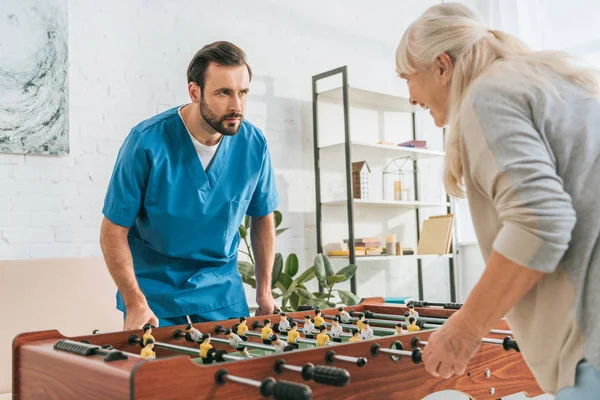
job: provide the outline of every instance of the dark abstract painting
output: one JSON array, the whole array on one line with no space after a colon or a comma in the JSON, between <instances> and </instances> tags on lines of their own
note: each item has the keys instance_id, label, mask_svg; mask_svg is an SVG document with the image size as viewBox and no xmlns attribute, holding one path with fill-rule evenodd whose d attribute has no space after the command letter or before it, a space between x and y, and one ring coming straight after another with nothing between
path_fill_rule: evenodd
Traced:
<instances>
[{"instance_id":1,"label":"dark abstract painting","mask_svg":"<svg viewBox=\"0 0 600 400\"><path fill-rule=\"evenodd\" d=\"M68 91L68 43L67 0L0 0L0 152L6 153L53 155L69 154Z\"/></svg>"}]
</instances>

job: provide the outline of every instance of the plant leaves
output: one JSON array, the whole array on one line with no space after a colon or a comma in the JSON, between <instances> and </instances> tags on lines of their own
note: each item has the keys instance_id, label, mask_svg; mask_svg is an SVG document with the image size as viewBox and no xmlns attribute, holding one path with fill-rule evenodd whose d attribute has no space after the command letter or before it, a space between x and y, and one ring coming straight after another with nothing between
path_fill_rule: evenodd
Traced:
<instances>
[{"instance_id":1,"label":"plant leaves","mask_svg":"<svg viewBox=\"0 0 600 400\"><path fill-rule=\"evenodd\" d=\"M274 213L275 224L275 228L278 228L282 221L283 217L282 213L278 210L275 210Z\"/></svg>"},{"instance_id":2,"label":"plant leaves","mask_svg":"<svg viewBox=\"0 0 600 400\"><path fill-rule=\"evenodd\" d=\"M339 276L343 276L346 278L343 280L348 280L352 278L356 273L357 269L357 265L351 264L350 264L340 270L335 274Z\"/></svg>"},{"instance_id":3,"label":"plant leaves","mask_svg":"<svg viewBox=\"0 0 600 400\"><path fill-rule=\"evenodd\" d=\"M322 255L322 257L326 273L326 276L329 277L335 275L335 272L332 264L330 259L326 255Z\"/></svg>"},{"instance_id":4,"label":"plant leaves","mask_svg":"<svg viewBox=\"0 0 600 400\"><path fill-rule=\"evenodd\" d=\"M341 275L332 275L327 278L328 281L331 286L337 283L343 282L347 280L345 276Z\"/></svg>"},{"instance_id":5,"label":"plant leaves","mask_svg":"<svg viewBox=\"0 0 600 400\"><path fill-rule=\"evenodd\" d=\"M246 215L244 220L244 224L243 226L248 230L250 228L251 218L250 216Z\"/></svg>"},{"instance_id":6,"label":"plant leaves","mask_svg":"<svg viewBox=\"0 0 600 400\"><path fill-rule=\"evenodd\" d=\"M254 264L253 266L250 262L244 261L238 261L238 269L240 273L243 277L253 277L255 274Z\"/></svg>"},{"instance_id":7,"label":"plant leaves","mask_svg":"<svg viewBox=\"0 0 600 400\"><path fill-rule=\"evenodd\" d=\"M296 311L298 308L300 301L300 299L297 293L293 293L289 298L290 302L290 308L293 310L291 311Z\"/></svg>"},{"instance_id":8,"label":"plant leaves","mask_svg":"<svg viewBox=\"0 0 600 400\"><path fill-rule=\"evenodd\" d=\"M250 285L252 288L256 289L256 282L254 278L242 276L242 281L246 284Z\"/></svg>"},{"instance_id":9,"label":"plant leaves","mask_svg":"<svg viewBox=\"0 0 600 400\"><path fill-rule=\"evenodd\" d=\"M276 236L278 236L283 233L289 229L290 229L289 227L285 227L285 228L276 229Z\"/></svg>"},{"instance_id":10,"label":"plant leaves","mask_svg":"<svg viewBox=\"0 0 600 400\"><path fill-rule=\"evenodd\" d=\"M238 229L240 237L242 240L246 239L248 232L247 228L245 227L246 226L240 225Z\"/></svg>"},{"instance_id":11,"label":"plant leaves","mask_svg":"<svg viewBox=\"0 0 600 400\"><path fill-rule=\"evenodd\" d=\"M318 292L313 292L313 295L318 298L320 299L327 300L329 298L329 294L328 293Z\"/></svg>"},{"instance_id":12,"label":"plant leaves","mask_svg":"<svg viewBox=\"0 0 600 400\"><path fill-rule=\"evenodd\" d=\"M312 293L307 290L303 288L298 287L295 289L295 293L307 300L318 300Z\"/></svg>"},{"instance_id":13,"label":"plant leaves","mask_svg":"<svg viewBox=\"0 0 600 400\"><path fill-rule=\"evenodd\" d=\"M281 254L282 253L276 253L272 271L272 287L275 287L275 285L279 279L281 272L282 274L283 266L283 258Z\"/></svg>"},{"instance_id":14,"label":"plant leaves","mask_svg":"<svg viewBox=\"0 0 600 400\"><path fill-rule=\"evenodd\" d=\"M274 299L276 299L280 297L281 297L282 294L275 291L272 291L272 295Z\"/></svg>"},{"instance_id":15,"label":"plant leaves","mask_svg":"<svg viewBox=\"0 0 600 400\"><path fill-rule=\"evenodd\" d=\"M297 255L293 253L289 254L286 260L285 267L285 273L291 277L293 277L298 271L299 267L299 263Z\"/></svg>"},{"instance_id":16,"label":"plant leaves","mask_svg":"<svg viewBox=\"0 0 600 400\"><path fill-rule=\"evenodd\" d=\"M285 293L293 283L293 279L287 274L284 272L282 272L277 283L282 285L283 289L279 288L281 289L283 293Z\"/></svg>"},{"instance_id":17,"label":"plant leaves","mask_svg":"<svg viewBox=\"0 0 600 400\"><path fill-rule=\"evenodd\" d=\"M294 291L296 287L301 287L304 283L308 282L314 278L315 276L315 270L314 266L305 271L299 276L295 279L288 289L284 296L290 296Z\"/></svg>"},{"instance_id":18,"label":"plant leaves","mask_svg":"<svg viewBox=\"0 0 600 400\"><path fill-rule=\"evenodd\" d=\"M327 272L322 254L318 254L315 259L315 273L318 280L321 285L326 287L327 286Z\"/></svg>"},{"instance_id":19,"label":"plant leaves","mask_svg":"<svg viewBox=\"0 0 600 400\"><path fill-rule=\"evenodd\" d=\"M361 300L361 298L352 293L352 292L344 290L337 290L339 296L341 300L346 306L350 306L358 304Z\"/></svg>"}]
</instances>

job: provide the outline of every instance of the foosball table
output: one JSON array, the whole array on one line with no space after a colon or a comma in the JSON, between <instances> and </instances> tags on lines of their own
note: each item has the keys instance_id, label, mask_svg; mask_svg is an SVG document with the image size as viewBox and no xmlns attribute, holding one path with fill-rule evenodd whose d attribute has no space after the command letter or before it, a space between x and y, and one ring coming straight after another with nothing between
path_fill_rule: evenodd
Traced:
<instances>
[{"instance_id":1,"label":"foosball table","mask_svg":"<svg viewBox=\"0 0 600 400\"><path fill-rule=\"evenodd\" d=\"M421 399L432 393L447 390L460 391L475 399L495 399L521 392L534 396L542 393L521 355L517 345L503 320L490 332L469 364L465 374L448 379L437 378L427 373L421 361L421 354L430 334L461 306L456 304L433 304L413 301L412 306L385 303L382 298L370 298L353 307L317 310L306 307L296 312L169 327L147 327L139 331L103 333L67 338L55 330L20 334L13 341L13 397L18 400L41 399L238 399L270 398L291 400L300 399Z\"/></svg>"}]
</instances>

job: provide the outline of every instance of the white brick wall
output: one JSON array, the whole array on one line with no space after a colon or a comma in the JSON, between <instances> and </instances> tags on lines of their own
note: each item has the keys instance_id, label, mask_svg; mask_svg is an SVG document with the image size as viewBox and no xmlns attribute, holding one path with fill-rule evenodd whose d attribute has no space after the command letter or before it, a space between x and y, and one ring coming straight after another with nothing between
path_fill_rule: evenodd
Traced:
<instances>
[{"instance_id":1,"label":"white brick wall","mask_svg":"<svg viewBox=\"0 0 600 400\"><path fill-rule=\"evenodd\" d=\"M61 158L0 154L0 258L99 255L98 236L103 198L120 143L134 124L169 107L188 101L185 72L191 57L204 44L217 40L230 40L245 49L254 72L247 118L264 130L272 149L273 161L281 194L285 225L293 228L279 239L277 247L282 253L297 252L302 267L309 265L315 255L314 181L312 139L311 75L348 64L350 81L353 86L406 95L405 84L395 77L394 50L403 30L422 10L438 1L402 2L395 0L378 1L375 5L359 0L283 2L253 0L219 1L193 1L109 0L101 2L69 0L70 155ZM426 272L429 286L445 280L434 271ZM415 273L409 272L402 287L414 287ZM444 282L438 295L444 297Z\"/></svg>"}]
</instances>

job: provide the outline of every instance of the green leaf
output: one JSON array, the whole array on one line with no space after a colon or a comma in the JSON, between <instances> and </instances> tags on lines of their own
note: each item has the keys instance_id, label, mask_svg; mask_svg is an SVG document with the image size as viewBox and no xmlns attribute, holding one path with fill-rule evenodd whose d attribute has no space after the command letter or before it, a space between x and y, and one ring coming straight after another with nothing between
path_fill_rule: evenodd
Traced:
<instances>
[{"instance_id":1,"label":"green leaf","mask_svg":"<svg viewBox=\"0 0 600 400\"><path fill-rule=\"evenodd\" d=\"M336 274L338 276L343 276L346 278L343 280L348 280L352 278L356 273L357 269L357 265L351 264L350 264L345 267L339 270Z\"/></svg>"},{"instance_id":2,"label":"green leaf","mask_svg":"<svg viewBox=\"0 0 600 400\"><path fill-rule=\"evenodd\" d=\"M253 266L250 262L244 261L238 261L238 269L240 273L243 277L253 277L255 274L254 264Z\"/></svg>"},{"instance_id":3,"label":"green leaf","mask_svg":"<svg viewBox=\"0 0 600 400\"><path fill-rule=\"evenodd\" d=\"M246 239L248 231L246 227L242 225L240 225L238 229L240 236L240 237L242 240Z\"/></svg>"},{"instance_id":4,"label":"green leaf","mask_svg":"<svg viewBox=\"0 0 600 400\"><path fill-rule=\"evenodd\" d=\"M315 259L315 270L316 276L319 282L322 286L328 286L327 283L327 271L325 266L325 262L322 254L318 254Z\"/></svg>"},{"instance_id":5,"label":"green leaf","mask_svg":"<svg viewBox=\"0 0 600 400\"><path fill-rule=\"evenodd\" d=\"M293 279L288 275L286 273L282 272L277 283L282 285L285 288L281 290L283 291L281 292L285 293L293 283Z\"/></svg>"},{"instance_id":6,"label":"green leaf","mask_svg":"<svg viewBox=\"0 0 600 400\"><path fill-rule=\"evenodd\" d=\"M246 215L244 220L244 224L243 226L248 230L250 227L251 221L251 217L247 215Z\"/></svg>"},{"instance_id":7,"label":"green leaf","mask_svg":"<svg viewBox=\"0 0 600 400\"><path fill-rule=\"evenodd\" d=\"M320 299L327 300L329 298L329 294L328 293L318 292L313 292L313 295L318 298Z\"/></svg>"},{"instance_id":8,"label":"green leaf","mask_svg":"<svg viewBox=\"0 0 600 400\"><path fill-rule=\"evenodd\" d=\"M297 287L295 290L295 293L307 300L318 300L312 293L305 289Z\"/></svg>"},{"instance_id":9,"label":"green leaf","mask_svg":"<svg viewBox=\"0 0 600 400\"><path fill-rule=\"evenodd\" d=\"M248 277L242 276L242 281L246 284L250 285L252 288L256 289L256 283L255 279Z\"/></svg>"},{"instance_id":10,"label":"green leaf","mask_svg":"<svg viewBox=\"0 0 600 400\"><path fill-rule=\"evenodd\" d=\"M278 236L283 233L289 229L291 228L287 227L285 228L276 229L276 236Z\"/></svg>"},{"instance_id":11,"label":"green leaf","mask_svg":"<svg viewBox=\"0 0 600 400\"><path fill-rule=\"evenodd\" d=\"M326 273L326 276L329 277L335 275L335 272L332 264L330 259L326 255L322 255L324 265Z\"/></svg>"},{"instance_id":12,"label":"green leaf","mask_svg":"<svg viewBox=\"0 0 600 400\"><path fill-rule=\"evenodd\" d=\"M296 311L298 308L300 301L300 299L297 293L293 293L290 297L290 309L291 307L292 311Z\"/></svg>"},{"instance_id":13,"label":"green leaf","mask_svg":"<svg viewBox=\"0 0 600 400\"><path fill-rule=\"evenodd\" d=\"M333 276L329 276L327 279L330 285L332 285L338 283L343 282L347 280L345 276L335 275L331 275Z\"/></svg>"},{"instance_id":14,"label":"green leaf","mask_svg":"<svg viewBox=\"0 0 600 400\"><path fill-rule=\"evenodd\" d=\"M285 273L291 277L293 277L298 271L299 267L299 263L297 255L293 253L289 254L286 260L285 267Z\"/></svg>"},{"instance_id":15,"label":"green leaf","mask_svg":"<svg viewBox=\"0 0 600 400\"><path fill-rule=\"evenodd\" d=\"M272 287L274 287L277 282L278 281L283 269L283 258L281 254L280 253L276 253L272 272Z\"/></svg>"},{"instance_id":16,"label":"green leaf","mask_svg":"<svg viewBox=\"0 0 600 400\"><path fill-rule=\"evenodd\" d=\"M342 302L347 306L355 305L358 304L361 300L361 298L352 293L352 292L344 290L337 290L339 296Z\"/></svg>"},{"instance_id":17,"label":"green leaf","mask_svg":"<svg viewBox=\"0 0 600 400\"><path fill-rule=\"evenodd\" d=\"M301 286L305 283L310 281L311 280L315 277L315 270L314 266L305 271L299 276L295 279L288 289L284 296L290 296L294 291L296 287L300 287Z\"/></svg>"},{"instance_id":18,"label":"green leaf","mask_svg":"<svg viewBox=\"0 0 600 400\"><path fill-rule=\"evenodd\" d=\"M278 228L282 221L283 217L281 212L277 210L275 210L274 213L275 224L275 228Z\"/></svg>"},{"instance_id":19,"label":"green leaf","mask_svg":"<svg viewBox=\"0 0 600 400\"><path fill-rule=\"evenodd\" d=\"M276 299L280 297L281 297L282 294L275 291L272 291L272 295L274 299Z\"/></svg>"}]
</instances>

